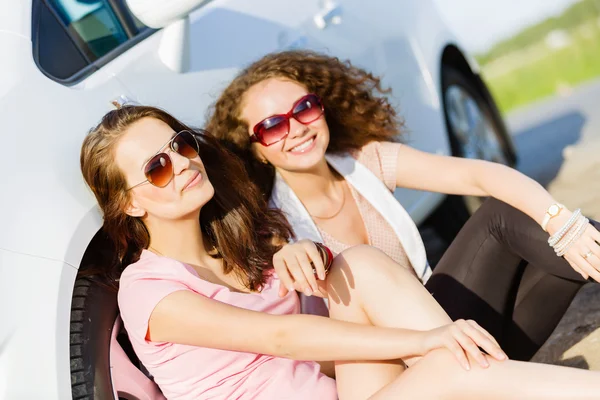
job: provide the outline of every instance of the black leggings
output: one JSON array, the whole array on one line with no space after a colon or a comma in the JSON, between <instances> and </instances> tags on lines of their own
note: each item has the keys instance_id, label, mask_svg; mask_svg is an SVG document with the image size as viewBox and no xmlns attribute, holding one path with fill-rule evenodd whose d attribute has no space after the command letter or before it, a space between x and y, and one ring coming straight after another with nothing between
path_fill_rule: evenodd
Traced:
<instances>
[{"instance_id":1,"label":"black leggings","mask_svg":"<svg viewBox=\"0 0 600 400\"><path fill-rule=\"evenodd\" d=\"M462 318L475 320L495 337L511 359L520 360L529 360L545 342L561 319L577 292L586 281L561 257L557 257L547 242L548 236L534 220L518 210L498 200L489 198L469 220L440 260L426 286L453 320ZM596 228L600 228L600 223L590 221Z\"/></svg>"}]
</instances>

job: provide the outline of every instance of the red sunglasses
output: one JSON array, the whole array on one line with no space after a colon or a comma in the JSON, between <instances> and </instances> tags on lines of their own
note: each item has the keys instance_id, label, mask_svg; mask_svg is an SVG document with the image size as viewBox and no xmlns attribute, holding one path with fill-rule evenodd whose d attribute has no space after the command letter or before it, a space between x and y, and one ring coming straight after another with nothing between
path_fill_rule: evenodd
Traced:
<instances>
[{"instance_id":1,"label":"red sunglasses","mask_svg":"<svg viewBox=\"0 0 600 400\"><path fill-rule=\"evenodd\" d=\"M266 118L254 126L253 133L249 138L252 143L257 142L264 146L270 146L286 138L290 130L290 117L305 125L309 124L319 119L324 114L324 107L320 98L314 94L307 94L295 102L290 111L286 114L274 115Z\"/></svg>"}]
</instances>

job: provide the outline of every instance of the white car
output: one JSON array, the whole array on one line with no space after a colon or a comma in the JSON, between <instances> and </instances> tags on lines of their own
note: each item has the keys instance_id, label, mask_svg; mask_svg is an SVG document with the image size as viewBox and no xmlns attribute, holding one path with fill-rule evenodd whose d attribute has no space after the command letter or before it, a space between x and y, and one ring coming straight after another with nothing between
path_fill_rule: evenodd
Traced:
<instances>
[{"instance_id":1,"label":"white car","mask_svg":"<svg viewBox=\"0 0 600 400\"><path fill-rule=\"evenodd\" d=\"M162 107L193 126L202 125L209 105L240 68L268 52L294 48L308 48L339 56L384 77L384 83L393 89L392 99L409 128L405 139L415 147L429 152L482 158L512 164L516 161L513 146L493 101L479 75L477 63L465 53L440 16L432 0L300 0L128 0L43 0L13 0L0 2L0 134L2 139L0 203L0 399L62 399L161 398L160 392L138 364L119 325L115 294L86 279L75 280L78 270L96 267L113 255L101 231L102 217L79 169L79 149L85 134L114 104L129 101ZM418 224L432 216L440 231L451 236L465 219L463 200L445 201L443 195L399 189L396 195ZM442 203L444 212L433 213Z\"/></svg>"}]
</instances>

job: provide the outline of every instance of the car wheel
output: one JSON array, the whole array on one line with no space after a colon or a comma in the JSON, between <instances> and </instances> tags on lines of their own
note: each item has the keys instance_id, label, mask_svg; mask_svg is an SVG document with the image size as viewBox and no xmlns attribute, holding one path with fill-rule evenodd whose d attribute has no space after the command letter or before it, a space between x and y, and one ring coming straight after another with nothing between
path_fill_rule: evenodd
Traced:
<instances>
[{"instance_id":1,"label":"car wheel","mask_svg":"<svg viewBox=\"0 0 600 400\"><path fill-rule=\"evenodd\" d=\"M472 81L459 71L451 67L445 66L442 70L442 93L446 125L453 156L491 161L513 166L516 160L511 139L506 133L499 116L494 112L495 106L485 99ZM483 199L475 196L448 196L433 214L430 220L438 235L448 243L452 241L473 212L481 205Z\"/></svg>"},{"instance_id":2,"label":"car wheel","mask_svg":"<svg viewBox=\"0 0 600 400\"><path fill-rule=\"evenodd\" d=\"M110 373L109 356L112 327L117 315L116 293L94 284L87 278L78 278L75 283L72 299L70 327L70 357L72 396L74 400L114 399ZM102 304L104 307L93 307L94 304Z\"/></svg>"}]
</instances>

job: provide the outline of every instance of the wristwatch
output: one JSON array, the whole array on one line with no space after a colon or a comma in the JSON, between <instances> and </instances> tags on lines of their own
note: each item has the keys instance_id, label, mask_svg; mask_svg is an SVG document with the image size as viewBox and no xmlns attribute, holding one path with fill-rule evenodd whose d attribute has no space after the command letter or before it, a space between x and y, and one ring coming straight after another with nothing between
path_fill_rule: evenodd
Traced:
<instances>
[{"instance_id":1,"label":"wristwatch","mask_svg":"<svg viewBox=\"0 0 600 400\"><path fill-rule=\"evenodd\" d=\"M547 209L542 222L541 226L544 231L547 231L547 226L550 220L551 219L559 215L562 210L565 206L559 203L554 203L556 204L553 204Z\"/></svg>"}]
</instances>

